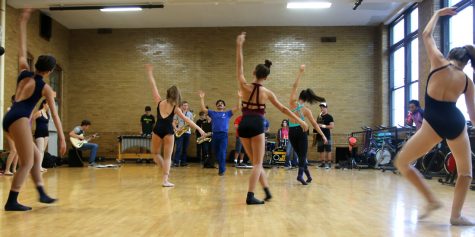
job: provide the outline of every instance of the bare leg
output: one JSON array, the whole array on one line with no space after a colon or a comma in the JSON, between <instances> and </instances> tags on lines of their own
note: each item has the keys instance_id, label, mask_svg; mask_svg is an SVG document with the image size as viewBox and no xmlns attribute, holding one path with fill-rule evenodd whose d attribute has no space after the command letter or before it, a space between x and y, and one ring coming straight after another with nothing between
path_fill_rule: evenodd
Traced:
<instances>
[{"instance_id":1,"label":"bare leg","mask_svg":"<svg viewBox=\"0 0 475 237\"><path fill-rule=\"evenodd\" d=\"M458 176L455 187L450 221L452 225L458 225L469 226L475 225L475 222L472 221L462 216L461 211L466 198L467 191L468 191L471 184L472 178L472 172L471 153L469 140L468 135L464 130L460 136L453 140L447 140L448 144L456 161L457 171Z\"/></svg>"},{"instance_id":2,"label":"bare leg","mask_svg":"<svg viewBox=\"0 0 475 237\"><path fill-rule=\"evenodd\" d=\"M424 182L421 174L411 164L412 162L428 152L434 146L441 141L441 139L424 119L421 129L412 137L407 142L399 153L395 161L396 166L403 176L407 178L424 196L428 203L425 211L419 217L419 219L423 219L429 215L431 211L435 210L441 207L441 203L437 200L435 196L429 188L426 182Z\"/></svg>"},{"instance_id":3,"label":"bare leg","mask_svg":"<svg viewBox=\"0 0 475 237\"><path fill-rule=\"evenodd\" d=\"M162 186L167 187L172 187L175 185L169 181L168 179L170 170L171 162L171 157L173 152L174 140L174 135L168 135L163 138L164 147L163 150L164 150L163 165L163 182Z\"/></svg>"},{"instance_id":4,"label":"bare leg","mask_svg":"<svg viewBox=\"0 0 475 237\"><path fill-rule=\"evenodd\" d=\"M39 159L40 164L40 168L41 172L47 171L41 165L44 157L44 153L45 149L46 138L42 137L39 138L36 138L35 141L36 147L38 148L40 155L40 161Z\"/></svg>"},{"instance_id":5,"label":"bare leg","mask_svg":"<svg viewBox=\"0 0 475 237\"><path fill-rule=\"evenodd\" d=\"M17 160L17 154L15 144L12 139L12 138L7 135L6 138L7 136L8 145L9 143L10 152L7 158L5 171L5 175L13 175L14 172L15 174L16 168L16 164L15 160ZM11 168L13 162L13 172L11 172Z\"/></svg>"},{"instance_id":6,"label":"bare leg","mask_svg":"<svg viewBox=\"0 0 475 237\"><path fill-rule=\"evenodd\" d=\"M154 133L153 133L152 137L152 141L150 150L153 157L154 162L161 168L163 169L163 159L161 155L160 156L161 149L162 139Z\"/></svg>"},{"instance_id":7,"label":"bare leg","mask_svg":"<svg viewBox=\"0 0 475 237\"><path fill-rule=\"evenodd\" d=\"M20 190L25 181L27 176L32 168L34 159L34 145L32 141L32 136L29 130L29 121L27 118L21 118L14 122L9 128L9 135L13 140L17 149L17 153L20 161L21 166L15 174L12 181L11 190L7 202L5 206L5 210L10 211L22 211L31 210L31 208L22 205L17 202L17 197Z\"/></svg>"},{"instance_id":8,"label":"bare leg","mask_svg":"<svg viewBox=\"0 0 475 237\"><path fill-rule=\"evenodd\" d=\"M251 138L241 138L241 141L246 152L253 163L253 167L249 181L248 195L246 201L247 204L264 204L264 202L254 198L254 191L258 180L261 180L261 184L266 185L265 188L268 191L267 182L263 168L262 164L264 155L264 146L265 138L263 133L259 135Z\"/></svg>"}]
</instances>

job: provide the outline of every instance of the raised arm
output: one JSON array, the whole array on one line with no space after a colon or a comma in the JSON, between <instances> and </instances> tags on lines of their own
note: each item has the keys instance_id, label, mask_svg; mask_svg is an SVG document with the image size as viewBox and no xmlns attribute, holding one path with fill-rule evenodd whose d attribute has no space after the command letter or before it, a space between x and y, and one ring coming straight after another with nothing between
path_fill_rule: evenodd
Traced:
<instances>
[{"instance_id":1,"label":"raised arm","mask_svg":"<svg viewBox=\"0 0 475 237\"><path fill-rule=\"evenodd\" d=\"M152 92L152 94L157 105L161 100L161 98L159 94L158 90L156 86L155 79L153 75L153 67L151 64L147 64L145 65L148 77L149 82L151 86Z\"/></svg>"},{"instance_id":2,"label":"raised arm","mask_svg":"<svg viewBox=\"0 0 475 237\"><path fill-rule=\"evenodd\" d=\"M312 113L308 108L304 108L304 115L312 125L317 132L321 135L325 144L328 142L326 137L322 131L320 127L317 123Z\"/></svg>"},{"instance_id":3,"label":"raised arm","mask_svg":"<svg viewBox=\"0 0 475 237\"><path fill-rule=\"evenodd\" d=\"M233 113L234 114L241 110L242 108L242 94L240 90L239 89L237 94L238 96L238 101L237 106L233 107L232 111Z\"/></svg>"},{"instance_id":4,"label":"raised arm","mask_svg":"<svg viewBox=\"0 0 475 237\"><path fill-rule=\"evenodd\" d=\"M180 108L175 108L175 111L176 115L177 115L185 121L185 123L189 124L190 126L194 128L203 136L207 135L206 134L196 123L186 116L185 115Z\"/></svg>"},{"instance_id":5,"label":"raised arm","mask_svg":"<svg viewBox=\"0 0 475 237\"><path fill-rule=\"evenodd\" d=\"M62 126L61 121L56 110L55 102L54 100L55 94L54 92L49 85L45 85L44 89L43 90L43 94L46 98L47 103L50 109L53 120L54 123L57 130L57 131L59 142L60 155L64 155L66 151L66 144Z\"/></svg>"},{"instance_id":6,"label":"raised arm","mask_svg":"<svg viewBox=\"0 0 475 237\"><path fill-rule=\"evenodd\" d=\"M280 111L285 114L289 117L292 118L298 122L302 127L305 132L308 131L308 126L306 122L301 119L290 110L286 107L280 103L273 92L268 91L268 98L271 103Z\"/></svg>"},{"instance_id":7,"label":"raised arm","mask_svg":"<svg viewBox=\"0 0 475 237\"><path fill-rule=\"evenodd\" d=\"M201 111L203 111L207 113L208 113L208 109L206 108L204 100L205 94L204 92L200 90L199 92L200 102Z\"/></svg>"},{"instance_id":8,"label":"raised arm","mask_svg":"<svg viewBox=\"0 0 475 237\"><path fill-rule=\"evenodd\" d=\"M433 37L433 33L436 26L438 20L440 16L455 15L458 13L454 11L457 8L444 8L435 12L425 28L422 34L422 38L424 43L427 54L431 63L431 68L435 68L445 65L446 61L443 55L437 47L436 43Z\"/></svg>"},{"instance_id":9,"label":"raised arm","mask_svg":"<svg viewBox=\"0 0 475 237\"><path fill-rule=\"evenodd\" d=\"M32 9L26 8L28 9L24 9L20 17L19 22L20 35L19 48L19 71L28 70L30 70L27 60L27 24L31 15L32 11Z\"/></svg>"},{"instance_id":10,"label":"raised arm","mask_svg":"<svg viewBox=\"0 0 475 237\"><path fill-rule=\"evenodd\" d=\"M305 70L305 65L301 65L297 76L295 81L293 85L290 97L290 104L291 106L295 106L295 104L298 98L297 97L297 89L300 82L300 80Z\"/></svg>"},{"instance_id":11,"label":"raised arm","mask_svg":"<svg viewBox=\"0 0 475 237\"><path fill-rule=\"evenodd\" d=\"M243 45L245 41L246 34L247 33L243 32L237 36L236 45L236 61L237 69L236 67L237 73L237 80L241 90L243 89L247 82L244 76L243 61L243 50L242 52Z\"/></svg>"}]
</instances>

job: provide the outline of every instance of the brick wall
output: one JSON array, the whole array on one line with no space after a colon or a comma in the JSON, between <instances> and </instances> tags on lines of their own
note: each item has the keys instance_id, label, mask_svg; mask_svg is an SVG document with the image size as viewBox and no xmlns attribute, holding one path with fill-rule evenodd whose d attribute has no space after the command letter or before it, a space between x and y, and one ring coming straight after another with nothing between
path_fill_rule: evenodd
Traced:
<instances>
[{"instance_id":1,"label":"brick wall","mask_svg":"<svg viewBox=\"0 0 475 237\"><path fill-rule=\"evenodd\" d=\"M127 134L140 132L139 119L145 105L150 105L154 107L150 89L145 76L143 64L150 62L155 65L157 82L160 94L164 96L167 88L175 84L181 89L183 99L189 101L191 109L199 111L199 98L196 92L201 89L206 92L206 103L213 109L216 99L225 99L229 108L236 104L235 53L235 37L241 31L246 31L248 35L244 50L245 74L248 81L252 80L252 72L255 65L269 59L273 61L272 71L266 86L274 91L283 103L287 105L290 89L300 64L304 63L308 67L299 88L312 88L329 102L329 111L336 119L335 144L345 143L346 134L364 125L372 125L381 123L373 108L380 103L380 96L375 96L375 83L379 74L377 62L380 57L375 48L376 28L372 27L249 27L245 28L193 28L171 29L133 29L113 30L112 34L99 34L94 30L72 30L70 34L70 72L66 89L65 127L70 129L85 118L90 119L93 124L91 132L98 132L104 135L97 141L101 146L100 155L112 156L116 155L108 147L116 148L114 134ZM285 117L272 106L268 106L267 115L271 123L271 131L276 131ZM337 36L337 43L320 43L320 36ZM230 150L234 143L234 130L230 129ZM194 145L191 143L189 155L194 155ZM315 158L314 149L310 149L310 159ZM319 113L318 106L312 106L315 115Z\"/></svg>"},{"instance_id":2,"label":"brick wall","mask_svg":"<svg viewBox=\"0 0 475 237\"><path fill-rule=\"evenodd\" d=\"M58 65L60 65L64 71L63 76L65 84L64 86L67 86L68 77L70 69L69 66L69 37L70 31L59 23L53 20L52 27L53 37L48 41L40 37L39 32L39 12L34 12L31 17L28 25L27 34L28 39L27 44L28 51L33 57L36 62L37 57L43 54L50 54L55 56ZM4 92L2 95L4 102L5 111L11 105L10 98L15 92L16 81L18 74L18 60L19 38L18 18L22 10L20 10L7 6L6 15L6 26L5 61L5 87ZM7 144L6 139L4 139L4 143ZM45 81L50 82L47 78Z\"/></svg>"}]
</instances>

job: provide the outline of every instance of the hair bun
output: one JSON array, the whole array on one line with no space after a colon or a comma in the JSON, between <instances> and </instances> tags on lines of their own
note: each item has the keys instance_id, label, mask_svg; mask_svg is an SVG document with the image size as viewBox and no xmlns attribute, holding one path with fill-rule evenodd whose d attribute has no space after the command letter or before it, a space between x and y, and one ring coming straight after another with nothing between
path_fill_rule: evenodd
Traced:
<instances>
[{"instance_id":1,"label":"hair bun","mask_svg":"<svg viewBox=\"0 0 475 237\"><path fill-rule=\"evenodd\" d=\"M269 69L272 65L272 62L271 61L266 59L265 62L265 67L266 65Z\"/></svg>"}]
</instances>

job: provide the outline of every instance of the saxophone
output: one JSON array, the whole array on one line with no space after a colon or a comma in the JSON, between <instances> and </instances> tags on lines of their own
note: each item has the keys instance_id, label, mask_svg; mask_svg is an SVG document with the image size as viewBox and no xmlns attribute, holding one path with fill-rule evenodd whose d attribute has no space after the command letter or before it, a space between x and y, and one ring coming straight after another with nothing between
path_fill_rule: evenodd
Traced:
<instances>
[{"instance_id":1,"label":"saxophone","mask_svg":"<svg viewBox=\"0 0 475 237\"><path fill-rule=\"evenodd\" d=\"M178 138L182 136L184 134L190 129L190 125L186 123L184 123L186 124L182 127L176 130L175 135ZM191 119L192 120L194 120L195 116L195 115L194 113Z\"/></svg>"}]
</instances>

